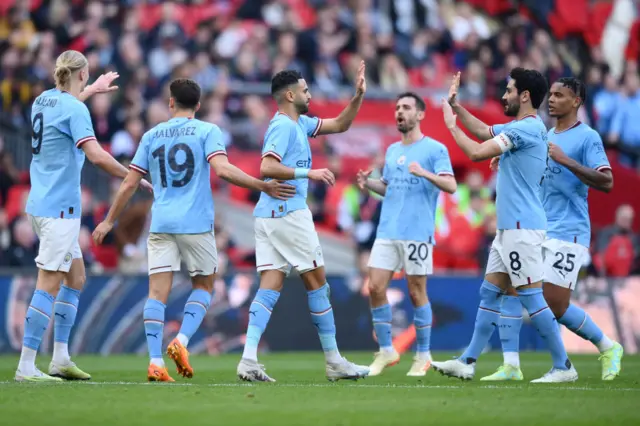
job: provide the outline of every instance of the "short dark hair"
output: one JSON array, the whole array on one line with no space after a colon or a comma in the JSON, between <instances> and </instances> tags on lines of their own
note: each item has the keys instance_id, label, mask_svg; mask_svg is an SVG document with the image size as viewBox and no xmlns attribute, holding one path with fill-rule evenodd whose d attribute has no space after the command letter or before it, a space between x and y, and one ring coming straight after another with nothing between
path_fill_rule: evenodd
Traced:
<instances>
[{"instance_id":1,"label":"short dark hair","mask_svg":"<svg viewBox=\"0 0 640 426\"><path fill-rule=\"evenodd\" d=\"M426 104L424 100L420 96L413 92L404 92L400 94L399 94L396 99L396 103L401 99L407 97L413 98L415 100L416 108L417 110L421 111L425 111L426 109Z\"/></svg>"},{"instance_id":2,"label":"short dark hair","mask_svg":"<svg viewBox=\"0 0 640 426\"><path fill-rule=\"evenodd\" d=\"M282 90L292 85L297 84L299 80L303 78L300 72L293 70L284 70L279 72L274 75L271 81L271 94L275 95Z\"/></svg>"},{"instance_id":3,"label":"short dark hair","mask_svg":"<svg viewBox=\"0 0 640 426\"><path fill-rule=\"evenodd\" d=\"M201 88L194 80L186 78L180 78L173 80L170 84L170 95L175 101L177 108L184 109L195 109L200 101L201 93Z\"/></svg>"},{"instance_id":4,"label":"short dark hair","mask_svg":"<svg viewBox=\"0 0 640 426\"><path fill-rule=\"evenodd\" d=\"M586 100L586 87L584 83L580 79L573 77L561 77L556 82L563 85L563 86L568 88L573 91L576 96L580 98L581 102L580 105L584 104Z\"/></svg>"},{"instance_id":5,"label":"short dark hair","mask_svg":"<svg viewBox=\"0 0 640 426\"><path fill-rule=\"evenodd\" d=\"M532 105L535 110L539 108L548 92L549 88L546 78L538 71L536 70L518 67L511 70L509 76L514 80L517 93L520 94L525 91L529 91Z\"/></svg>"}]
</instances>

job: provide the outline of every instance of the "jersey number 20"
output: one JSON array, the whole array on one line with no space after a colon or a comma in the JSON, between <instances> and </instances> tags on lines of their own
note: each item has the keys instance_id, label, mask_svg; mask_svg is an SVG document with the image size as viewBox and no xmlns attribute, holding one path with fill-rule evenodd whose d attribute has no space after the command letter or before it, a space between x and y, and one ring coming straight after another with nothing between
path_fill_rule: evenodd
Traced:
<instances>
[{"instance_id":1,"label":"jersey number 20","mask_svg":"<svg viewBox=\"0 0 640 426\"><path fill-rule=\"evenodd\" d=\"M180 179L172 180L170 185L173 187L182 187L188 184L191 180L194 174L194 168L195 160L193 152L187 144L179 143L169 149L168 158L168 165L172 172L185 174ZM162 187L168 187L167 181L165 156L166 150L165 145L162 145L154 151L152 153L153 158L157 158L159 163ZM184 162L179 163L176 158L180 151L184 152L185 158Z\"/></svg>"}]
</instances>

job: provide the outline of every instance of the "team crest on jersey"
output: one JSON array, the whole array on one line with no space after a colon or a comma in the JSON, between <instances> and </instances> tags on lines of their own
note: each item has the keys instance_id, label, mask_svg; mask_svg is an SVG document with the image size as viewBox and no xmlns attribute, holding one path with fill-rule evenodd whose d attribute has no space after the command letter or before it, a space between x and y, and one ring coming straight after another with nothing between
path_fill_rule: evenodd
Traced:
<instances>
[{"instance_id":1,"label":"team crest on jersey","mask_svg":"<svg viewBox=\"0 0 640 426\"><path fill-rule=\"evenodd\" d=\"M72 258L72 257L71 253L67 253L64 258L64 264L67 264L71 262Z\"/></svg>"},{"instance_id":2,"label":"team crest on jersey","mask_svg":"<svg viewBox=\"0 0 640 426\"><path fill-rule=\"evenodd\" d=\"M397 159L397 164L400 165L404 165L406 161L406 157L403 155L401 156Z\"/></svg>"}]
</instances>

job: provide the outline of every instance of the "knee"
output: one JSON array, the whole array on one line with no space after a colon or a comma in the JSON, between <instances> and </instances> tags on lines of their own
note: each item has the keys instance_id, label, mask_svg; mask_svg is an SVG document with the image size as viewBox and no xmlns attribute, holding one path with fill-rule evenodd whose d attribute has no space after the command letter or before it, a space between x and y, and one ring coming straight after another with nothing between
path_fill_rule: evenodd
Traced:
<instances>
[{"instance_id":1,"label":"knee","mask_svg":"<svg viewBox=\"0 0 640 426\"><path fill-rule=\"evenodd\" d=\"M547 300L548 306L556 318L557 319L561 318L565 313L569 306L569 300L565 300L561 298L556 298L552 297Z\"/></svg>"},{"instance_id":2,"label":"knee","mask_svg":"<svg viewBox=\"0 0 640 426\"><path fill-rule=\"evenodd\" d=\"M66 286L72 288L76 290L82 290L86 282L86 275L84 274L80 274L82 275L78 275L68 278L65 282Z\"/></svg>"},{"instance_id":3,"label":"knee","mask_svg":"<svg viewBox=\"0 0 640 426\"><path fill-rule=\"evenodd\" d=\"M422 306L427 302L427 298L426 289L423 285L417 284L411 285L410 283L408 288L409 296L414 307Z\"/></svg>"},{"instance_id":4,"label":"knee","mask_svg":"<svg viewBox=\"0 0 640 426\"><path fill-rule=\"evenodd\" d=\"M373 299L377 299L386 298L386 294L387 286L383 280L378 280L373 278L370 279L368 284L369 288L370 296Z\"/></svg>"}]
</instances>

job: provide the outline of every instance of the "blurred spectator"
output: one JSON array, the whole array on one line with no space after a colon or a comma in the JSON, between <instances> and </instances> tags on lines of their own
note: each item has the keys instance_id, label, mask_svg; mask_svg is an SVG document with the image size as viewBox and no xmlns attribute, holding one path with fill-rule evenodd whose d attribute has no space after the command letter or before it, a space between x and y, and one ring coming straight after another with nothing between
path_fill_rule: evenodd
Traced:
<instances>
[{"instance_id":1,"label":"blurred spectator","mask_svg":"<svg viewBox=\"0 0 640 426\"><path fill-rule=\"evenodd\" d=\"M15 267L26 267L33 266L34 260L37 256L38 242L37 237L33 230L29 219L24 215L16 218L10 226L11 240L9 246L2 255L4 266Z\"/></svg>"},{"instance_id":2,"label":"blurred spectator","mask_svg":"<svg viewBox=\"0 0 640 426\"><path fill-rule=\"evenodd\" d=\"M137 149L137 147L144 132L143 122L139 118L131 117L126 120L124 129L120 130L115 133L111 142L111 154L120 161L132 159Z\"/></svg>"},{"instance_id":3,"label":"blurred spectator","mask_svg":"<svg viewBox=\"0 0 640 426\"><path fill-rule=\"evenodd\" d=\"M5 205L7 201L9 190L13 184L18 183L19 177L19 173L13 162L13 158L11 154L5 150L4 139L0 134L0 207Z\"/></svg>"},{"instance_id":4,"label":"blurred spectator","mask_svg":"<svg viewBox=\"0 0 640 426\"><path fill-rule=\"evenodd\" d=\"M638 157L640 153L640 78L636 72L630 72L625 75L623 91L624 95L617 104L612 120L608 138L610 143L617 144L622 152L621 161L632 167L638 166Z\"/></svg>"},{"instance_id":5,"label":"blurred spectator","mask_svg":"<svg viewBox=\"0 0 640 426\"><path fill-rule=\"evenodd\" d=\"M621 205L616 212L615 223L603 229L598 236L596 246L596 251L601 260L600 269L606 274L610 276L626 276L630 273L640 273L638 269L638 261L640 254L640 237L633 232L633 224L635 212L631 206L627 205Z\"/></svg>"}]
</instances>

